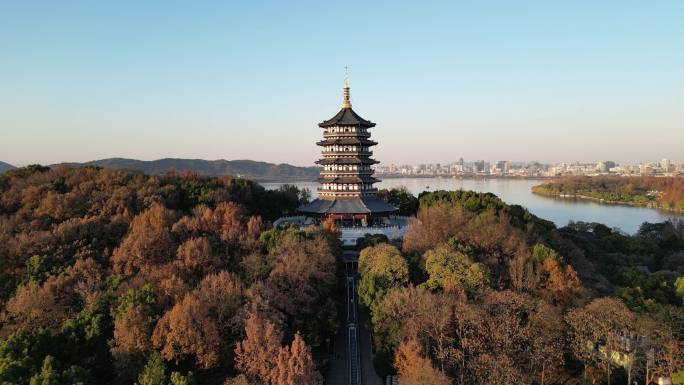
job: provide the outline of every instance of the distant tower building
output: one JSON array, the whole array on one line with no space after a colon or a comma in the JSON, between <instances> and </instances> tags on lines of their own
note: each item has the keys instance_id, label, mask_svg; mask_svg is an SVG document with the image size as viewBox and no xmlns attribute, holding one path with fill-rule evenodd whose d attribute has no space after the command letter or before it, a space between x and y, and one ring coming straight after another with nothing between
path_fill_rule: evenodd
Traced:
<instances>
[{"instance_id":1,"label":"distant tower building","mask_svg":"<svg viewBox=\"0 0 684 385\"><path fill-rule=\"evenodd\" d=\"M661 160L661 168L662 168L664 172L670 172L671 163L670 163L669 159L665 158Z\"/></svg>"},{"instance_id":2,"label":"distant tower building","mask_svg":"<svg viewBox=\"0 0 684 385\"><path fill-rule=\"evenodd\" d=\"M351 107L349 82L345 79L342 108L334 117L319 124L323 131L324 140L317 142L322 148L322 158L316 163L322 166L320 173L318 193L320 198L297 208L300 213L318 219L332 218L338 223L345 226L365 226L380 223L397 209L376 196L378 190L373 185L380 180L373 177L374 171L371 166L380 162L371 158L371 147L378 144L370 139L370 129L376 124L362 118Z\"/></svg>"},{"instance_id":3,"label":"distant tower building","mask_svg":"<svg viewBox=\"0 0 684 385\"><path fill-rule=\"evenodd\" d=\"M506 174L509 172L510 166L508 161L498 161L495 167L498 173L502 174Z\"/></svg>"},{"instance_id":4,"label":"distant tower building","mask_svg":"<svg viewBox=\"0 0 684 385\"><path fill-rule=\"evenodd\" d=\"M599 172L604 173L608 171L608 167L606 163L607 162L598 162L596 166L596 170Z\"/></svg>"}]
</instances>

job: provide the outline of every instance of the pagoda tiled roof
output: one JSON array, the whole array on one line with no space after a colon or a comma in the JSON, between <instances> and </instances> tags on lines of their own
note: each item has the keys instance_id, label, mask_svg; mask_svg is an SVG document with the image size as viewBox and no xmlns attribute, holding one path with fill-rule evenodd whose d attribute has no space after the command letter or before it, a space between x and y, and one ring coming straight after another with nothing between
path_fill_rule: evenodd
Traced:
<instances>
[{"instance_id":1,"label":"pagoda tiled roof","mask_svg":"<svg viewBox=\"0 0 684 385\"><path fill-rule=\"evenodd\" d=\"M320 165L341 164L375 164L380 162L370 158L361 158L353 157L355 158L345 157L340 157L338 158L327 158L321 159L315 162L315 163Z\"/></svg>"},{"instance_id":2,"label":"pagoda tiled roof","mask_svg":"<svg viewBox=\"0 0 684 385\"><path fill-rule=\"evenodd\" d=\"M302 205L298 209L299 212L311 214L351 214L374 213L390 213L396 211L397 208L386 202L374 196L368 196L364 197L341 198L329 199L317 199L307 204Z\"/></svg>"},{"instance_id":3,"label":"pagoda tiled roof","mask_svg":"<svg viewBox=\"0 0 684 385\"><path fill-rule=\"evenodd\" d=\"M357 114L351 107L345 107L340 110L334 117L321 123L319 123L319 127L342 126L357 126L369 128L374 126L377 124L364 119Z\"/></svg>"},{"instance_id":4,"label":"pagoda tiled roof","mask_svg":"<svg viewBox=\"0 0 684 385\"><path fill-rule=\"evenodd\" d=\"M377 145L377 142L371 140L360 138L340 138L336 139L328 139L315 143L320 146L333 145L363 145L372 146Z\"/></svg>"}]
</instances>

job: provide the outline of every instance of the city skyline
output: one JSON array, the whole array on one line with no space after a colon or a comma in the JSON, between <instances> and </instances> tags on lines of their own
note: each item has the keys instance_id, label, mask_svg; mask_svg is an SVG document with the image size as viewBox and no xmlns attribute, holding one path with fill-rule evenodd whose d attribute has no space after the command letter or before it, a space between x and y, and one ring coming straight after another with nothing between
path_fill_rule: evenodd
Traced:
<instances>
[{"instance_id":1,"label":"city skyline","mask_svg":"<svg viewBox=\"0 0 684 385\"><path fill-rule=\"evenodd\" d=\"M114 157L148 160L163 158L246 159L309 166L318 156L319 149L302 139L320 135L317 125L341 102L344 66L349 64L352 102L360 114L375 118L374 136L384 145L373 155L384 164L449 163L459 158L550 162L592 162L609 159L622 163L657 162L663 158L683 163L684 112L679 101L684 99L684 26L679 21L684 13L684 4L673 1L655 5L617 2L552 4L541 2L475 4L443 3L381 5L349 2L346 7L330 7L312 2L289 5L215 4L211 7L125 2L92 4L83 2L0 5L0 48L7 53L1 65L0 160L19 166L34 163L79 162ZM336 20L356 20L353 27L337 24Z\"/></svg>"}]
</instances>

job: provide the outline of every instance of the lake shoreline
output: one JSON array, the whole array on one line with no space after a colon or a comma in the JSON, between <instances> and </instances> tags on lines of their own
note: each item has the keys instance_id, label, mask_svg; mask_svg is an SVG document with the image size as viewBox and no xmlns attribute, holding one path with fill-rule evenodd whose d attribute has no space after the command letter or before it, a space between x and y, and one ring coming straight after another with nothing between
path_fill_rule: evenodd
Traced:
<instances>
[{"instance_id":1,"label":"lake shoreline","mask_svg":"<svg viewBox=\"0 0 684 385\"><path fill-rule=\"evenodd\" d=\"M630 234L638 232L640 225L645 222L656 223L661 222L675 218L684 220L684 215L647 207L613 204L603 204L597 201L566 198L561 199L532 193L531 189L542 182L535 179L509 178L431 178L406 177L402 178L380 178L381 182L376 185L379 189L389 189L403 187L416 196L425 191L433 192L439 190L453 191L458 189L493 193L509 204L521 205L538 217L552 221L559 227L565 226L570 222L592 222L603 223L610 227L617 227ZM318 196L317 192L318 182L314 181L295 182L259 182L269 189L276 189L285 184L310 189L312 199Z\"/></svg>"},{"instance_id":2,"label":"lake shoreline","mask_svg":"<svg viewBox=\"0 0 684 385\"><path fill-rule=\"evenodd\" d=\"M458 180L493 180L497 179L510 180L537 180L541 181L555 178L554 177L540 176L520 176L498 175L479 175L475 174L453 175L413 175L409 176L398 174L383 174L379 175L375 174L376 177L381 180L408 179L443 179L447 180L451 179ZM249 178L243 178L246 179L250 179L257 183L266 183L270 184L275 183L288 184L292 184L316 182L318 178L310 179L271 179Z\"/></svg>"},{"instance_id":3,"label":"lake shoreline","mask_svg":"<svg viewBox=\"0 0 684 385\"><path fill-rule=\"evenodd\" d=\"M657 204L647 203L640 203L621 201L612 201L580 194L558 193L551 193L535 191L534 188L530 191L536 195L548 198L554 198L563 200L568 199L568 200L591 201L602 204L647 208L675 214L684 214L684 210L668 209Z\"/></svg>"}]
</instances>

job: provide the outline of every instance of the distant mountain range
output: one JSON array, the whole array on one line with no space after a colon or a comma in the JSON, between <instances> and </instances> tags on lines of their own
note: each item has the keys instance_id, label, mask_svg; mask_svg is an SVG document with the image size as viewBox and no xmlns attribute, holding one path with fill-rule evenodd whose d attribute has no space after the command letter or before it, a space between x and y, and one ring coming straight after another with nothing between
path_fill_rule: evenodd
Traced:
<instances>
[{"instance_id":1,"label":"distant mountain range","mask_svg":"<svg viewBox=\"0 0 684 385\"><path fill-rule=\"evenodd\" d=\"M6 171L16 168L16 167L4 162L0 161L0 173L4 173Z\"/></svg>"},{"instance_id":2,"label":"distant mountain range","mask_svg":"<svg viewBox=\"0 0 684 385\"><path fill-rule=\"evenodd\" d=\"M118 169L138 170L148 174L159 174L171 171L183 172L188 171L210 176L218 176L231 175L263 181L303 181L314 180L318 175L319 171L318 167L300 167L287 164L277 164L248 160L214 160L166 158L157 160L149 161L121 158L111 158L80 163L62 163L50 165L50 167L66 166L70 167L95 166Z\"/></svg>"}]
</instances>

